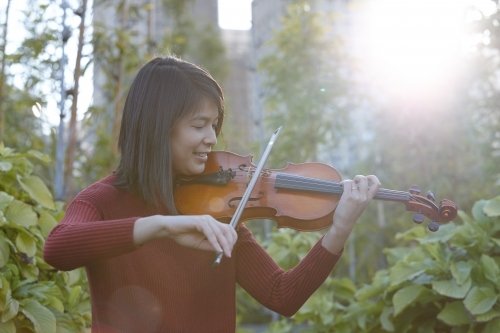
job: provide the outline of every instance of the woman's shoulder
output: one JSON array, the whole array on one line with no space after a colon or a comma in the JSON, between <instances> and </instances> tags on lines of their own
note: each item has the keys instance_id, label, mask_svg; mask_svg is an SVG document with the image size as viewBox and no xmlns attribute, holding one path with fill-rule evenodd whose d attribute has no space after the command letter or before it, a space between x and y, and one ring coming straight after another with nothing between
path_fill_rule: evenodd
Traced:
<instances>
[{"instance_id":1,"label":"woman's shoulder","mask_svg":"<svg viewBox=\"0 0 500 333\"><path fill-rule=\"evenodd\" d=\"M101 204L110 200L121 199L125 199L127 198L132 199L135 197L129 192L118 188L114 186L116 179L115 174L110 174L104 178L90 185L79 193L74 200L78 200L85 201L92 203L97 203Z\"/></svg>"}]
</instances>

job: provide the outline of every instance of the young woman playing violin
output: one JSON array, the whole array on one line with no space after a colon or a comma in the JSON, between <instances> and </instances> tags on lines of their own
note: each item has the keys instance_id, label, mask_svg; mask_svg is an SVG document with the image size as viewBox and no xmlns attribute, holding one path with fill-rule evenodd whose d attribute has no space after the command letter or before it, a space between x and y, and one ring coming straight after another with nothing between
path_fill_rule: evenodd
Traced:
<instances>
[{"instance_id":1,"label":"young woman playing violin","mask_svg":"<svg viewBox=\"0 0 500 333\"><path fill-rule=\"evenodd\" d=\"M114 173L83 190L68 207L65 217L53 230L46 241L44 257L48 264L62 270L71 270L82 266L86 268L91 296L93 333L154 332L235 332L235 287L237 283L264 306L285 316L292 316L323 282L339 260L345 243L355 223L379 189L380 183L376 176L358 176L342 182L344 190L334 214L334 224L294 269L284 272L254 239L248 228L242 224L236 229L207 215L199 216L178 215L174 200L174 182L176 177L198 175L204 171L207 155L216 143L224 118L223 94L220 87L207 72L192 64L172 57L153 59L139 71L130 89L124 108L119 143L121 154L119 166ZM224 252L225 258L217 269L210 266L215 252Z\"/></svg>"}]
</instances>

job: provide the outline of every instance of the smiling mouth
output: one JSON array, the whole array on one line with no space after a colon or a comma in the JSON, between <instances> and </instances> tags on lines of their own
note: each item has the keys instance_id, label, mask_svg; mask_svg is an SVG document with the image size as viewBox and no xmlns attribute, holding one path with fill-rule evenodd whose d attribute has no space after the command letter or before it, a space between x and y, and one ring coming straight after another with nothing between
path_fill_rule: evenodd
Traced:
<instances>
[{"instance_id":1,"label":"smiling mouth","mask_svg":"<svg viewBox=\"0 0 500 333\"><path fill-rule=\"evenodd\" d=\"M192 153L196 156L201 157L207 157L207 153Z\"/></svg>"}]
</instances>

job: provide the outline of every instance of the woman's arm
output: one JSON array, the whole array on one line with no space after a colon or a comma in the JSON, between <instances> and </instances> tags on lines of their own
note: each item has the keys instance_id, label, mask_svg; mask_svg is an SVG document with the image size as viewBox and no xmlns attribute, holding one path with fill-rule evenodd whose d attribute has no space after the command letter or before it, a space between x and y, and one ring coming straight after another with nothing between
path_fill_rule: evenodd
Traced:
<instances>
[{"instance_id":1,"label":"woman's arm","mask_svg":"<svg viewBox=\"0 0 500 333\"><path fill-rule=\"evenodd\" d=\"M168 237L181 245L192 248L217 252L223 252L227 257L231 257L231 251L237 239L237 234L233 227L218 221L209 215L191 216L182 215L172 216L157 215L138 219L135 223L133 234L134 243L139 246L153 239Z\"/></svg>"},{"instance_id":2,"label":"woman's arm","mask_svg":"<svg viewBox=\"0 0 500 333\"><path fill-rule=\"evenodd\" d=\"M235 230L228 225L219 222L209 216L170 216L156 215L142 218L138 216L120 219L104 220L95 207L87 201L81 200L75 200L70 205L63 220L52 230L46 241L44 248L44 258L47 263L61 270L71 270L76 268L90 265L96 262L107 260L134 250L149 241L167 236L183 246L218 252L223 251L226 256L231 256L231 252L237 237Z\"/></svg>"},{"instance_id":3,"label":"woman's arm","mask_svg":"<svg viewBox=\"0 0 500 333\"><path fill-rule=\"evenodd\" d=\"M260 303L273 311L288 317L296 313L304 303L323 283L337 263L341 255L331 253L321 245L321 238L313 247L302 261L292 269L284 271L255 240L248 229L242 224L239 231L239 238L235 253L237 261L237 282L254 298Z\"/></svg>"},{"instance_id":4,"label":"woman's arm","mask_svg":"<svg viewBox=\"0 0 500 333\"><path fill-rule=\"evenodd\" d=\"M344 245L353 228L356 221L365 209L380 187L380 183L375 176L356 176L354 181L347 180L342 183L345 189L334 214L334 221L333 225L324 237L318 241L303 260L294 268L286 272L278 266L254 239L246 227L240 231L240 239L237 250L238 259L237 274L238 283L257 300L266 307L285 316L290 316L296 313L304 303L328 276L341 256ZM368 189L368 181L373 183Z\"/></svg>"},{"instance_id":5,"label":"woman's arm","mask_svg":"<svg viewBox=\"0 0 500 333\"><path fill-rule=\"evenodd\" d=\"M43 253L45 262L61 270L70 270L89 265L95 262L105 260L134 250L138 247L133 243L132 236L133 228L135 221L138 217L132 217L113 220L104 220L95 207L86 201L80 200L74 200L70 205L66 211L65 217L56 225L47 238L45 244Z\"/></svg>"}]
</instances>

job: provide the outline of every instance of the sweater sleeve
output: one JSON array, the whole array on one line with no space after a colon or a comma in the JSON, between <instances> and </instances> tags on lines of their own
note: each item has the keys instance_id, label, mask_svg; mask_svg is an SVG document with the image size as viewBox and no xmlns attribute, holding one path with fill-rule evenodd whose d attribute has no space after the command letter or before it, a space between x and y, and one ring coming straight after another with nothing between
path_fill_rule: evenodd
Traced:
<instances>
[{"instance_id":1,"label":"sweater sleeve","mask_svg":"<svg viewBox=\"0 0 500 333\"><path fill-rule=\"evenodd\" d=\"M294 315L313 293L321 286L337 263L343 252L339 254L332 254L321 245L322 238L314 245L304 259L295 268L285 271L279 267L261 246L256 242L251 233L244 225L240 225L239 237L237 273L237 282L253 297L263 305L276 312L288 317Z\"/></svg>"},{"instance_id":2,"label":"sweater sleeve","mask_svg":"<svg viewBox=\"0 0 500 333\"><path fill-rule=\"evenodd\" d=\"M62 270L71 270L79 267L91 265L93 263L106 260L131 251L137 248L133 242L133 231L134 223L140 217L133 217L115 220L103 220L98 211L94 206L87 202L82 200L75 200L70 204L62 221L52 230L47 239L44 248L43 255L46 262L56 268Z\"/></svg>"}]
</instances>

